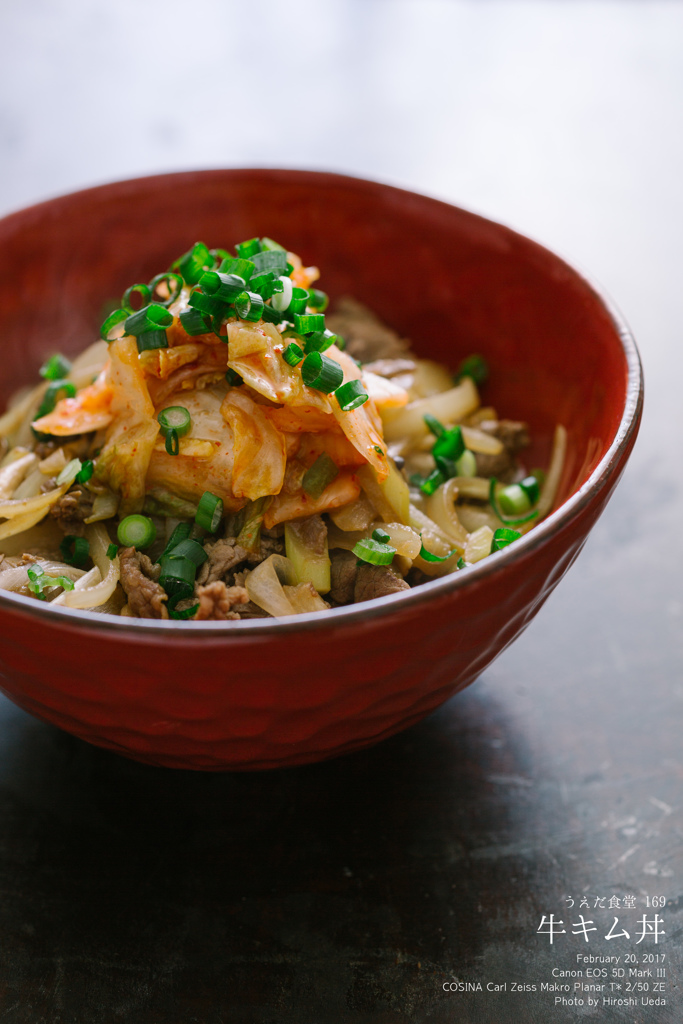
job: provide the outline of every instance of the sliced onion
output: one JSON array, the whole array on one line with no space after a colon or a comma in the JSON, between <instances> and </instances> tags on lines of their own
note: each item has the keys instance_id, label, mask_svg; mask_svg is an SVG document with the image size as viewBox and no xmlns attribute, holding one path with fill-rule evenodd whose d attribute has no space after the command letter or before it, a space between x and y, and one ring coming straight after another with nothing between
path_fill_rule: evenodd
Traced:
<instances>
[{"instance_id":1,"label":"sliced onion","mask_svg":"<svg viewBox=\"0 0 683 1024\"><path fill-rule=\"evenodd\" d=\"M245 579L245 585L251 601L273 616L280 617L294 614L294 609L283 588L283 583L289 586L296 586L296 580L294 572L289 559L281 555L273 554L266 559L251 572Z\"/></svg>"},{"instance_id":2,"label":"sliced onion","mask_svg":"<svg viewBox=\"0 0 683 1024\"><path fill-rule=\"evenodd\" d=\"M467 541L467 531L462 525L455 507L455 501L458 496L458 486L454 477L441 485L425 502L425 510L428 515L443 531L449 537L462 549Z\"/></svg>"}]
</instances>

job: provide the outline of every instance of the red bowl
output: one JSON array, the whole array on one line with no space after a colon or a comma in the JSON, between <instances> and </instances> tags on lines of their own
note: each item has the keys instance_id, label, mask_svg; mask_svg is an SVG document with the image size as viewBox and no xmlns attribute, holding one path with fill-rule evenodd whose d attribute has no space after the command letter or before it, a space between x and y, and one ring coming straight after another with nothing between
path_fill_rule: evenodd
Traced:
<instances>
[{"instance_id":1,"label":"red bowl","mask_svg":"<svg viewBox=\"0 0 683 1024\"><path fill-rule=\"evenodd\" d=\"M56 349L75 354L96 337L104 303L135 280L147 280L198 239L216 247L257 235L276 237L322 270L322 286L333 296L352 293L413 342L417 352L455 367L464 355L481 351L494 371L484 398L509 417L528 421L534 440L531 465L547 458L554 425L561 421L569 431L569 454L554 512L528 535L468 570L388 598L291 619L197 624L131 620L47 606L0 590L0 664L3 692L27 711L93 743L153 764L196 769L258 769L316 761L366 746L411 725L475 679L528 624L577 556L621 475L637 434L642 404L642 380L637 350L625 326L588 283L555 255L509 229L438 201L381 184L323 173L263 170L234 170L173 174L117 183L46 202L0 220L0 319L4 358L0 398L35 380L41 360Z\"/></svg>"}]
</instances>

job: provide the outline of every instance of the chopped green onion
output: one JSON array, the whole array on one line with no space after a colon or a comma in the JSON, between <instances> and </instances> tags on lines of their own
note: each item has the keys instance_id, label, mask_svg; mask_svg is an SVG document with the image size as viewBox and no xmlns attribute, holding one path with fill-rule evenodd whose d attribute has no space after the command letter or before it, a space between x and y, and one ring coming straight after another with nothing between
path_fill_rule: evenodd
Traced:
<instances>
[{"instance_id":1,"label":"chopped green onion","mask_svg":"<svg viewBox=\"0 0 683 1024\"><path fill-rule=\"evenodd\" d=\"M190 559L186 557L177 557L172 553L160 559L161 572L159 579L159 583L174 603L192 595L194 591L194 585L197 565Z\"/></svg>"},{"instance_id":2,"label":"chopped green onion","mask_svg":"<svg viewBox=\"0 0 683 1024\"><path fill-rule=\"evenodd\" d=\"M293 318L295 329L301 334L309 334L315 332L321 332L325 330L325 317L321 314L302 314L294 313Z\"/></svg>"},{"instance_id":3,"label":"chopped green onion","mask_svg":"<svg viewBox=\"0 0 683 1024\"><path fill-rule=\"evenodd\" d=\"M149 285L142 283L138 283L127 288L121 301L121 307L129 311L131 314L144 308L151 302L151 291ZM141 302L137 309L132 305L131 299L132 295L140 295Z\"/></svg>"},{"instance_id":4,"label":"chopped green onion","mask_svg":"<svg viewBox=\"0 0 683 1024\"><path fill-rule=\"evenodd\" d=\"M171 430L175 430L178 437L181 437L188 433L191 427L191 417L189 411L184 406L173 406L166 408L159 412L157 419L160 425L161 431L164 436Z\"/></svg>"},{"instance_id":5,"label":"chopped green onion","mask_svg":"<svg viewBox=\"0 0 683 1024\"><path fill-rule=\"evenodd\" d=\"M456 567L459 571L467 567L467 564L462 556L457 560Z\"/></svg>"},{"instance_id":6,"label":"chopped green onion","mask_svg":"<svg viewBox=\"0 0 683 1024\"><path fill-rule=\"evenodd\" d=\"M204 243L198 242L186 253L177 260L172 267L172 271L177 270L182 276L188 285L196 284L205 269L209 268L213 265L214 259L211 255L207 247Z\"/></svg>"},{"instance_id":7,"label":"chopped green onion","mask_svg":"<svg viewBox=\"0 0 683 1024\"><path fill-rule=\"evenodd\" d=\"M304 359L304 351L294 341L286 347L282 353L283 359L291 366L295 366Z\"/></svg>"},{"instance_id":8,"label":"chopped green onion","mask_svg":"<svg viewBox=\"0 0 683 1024\"><path fill-rule=\"evenodd\" d=\"M263 299L258 293L249 291L242 291L234 300L235 309L238 315L241 319L253 322L260 320L264 305Z\"/></svg>"},{"instance_id":9,"label":"chopped green onion","mask_svg":"<svg viewBox=\"0 0 683 1024\"><path fill-rule=\"evenodd\" d=\"M189 620L195 615L199 608L199 603L197 603L186 609L179 611L173 606L169 605L168 611L171 619L180 620Z\"/></svg>"},{"instance_id":10,"label":"chopped green onion","mask_svg":"<svg viewBox=\"0 0 683 1024\"><path fill-rule=\"evenodd\" d=\"M168 343L166 331L161 329L152 330L146 331L137 336L137 344L138 352L166 348L168 347Z\"/></svg>"},{"instance_id":11,"label":"chopped green onion","mask_svg":"<svg viewBox=\"0 0 683 1024\"><path fill-rule=\"evenodd\" d=\"M119 549L117 545L110 543L107 549L106 556L112 561L117 555Z\"/></svg>"},{"instance_id":12,"label":"chopped green onion","mask_svg":"<svg viewBox=\"0 0 683 1024\"><path fill-rule=\"evenodd\" d=\"M60 354L55 354L48 359L40 369L39 373L45 380L54 381L64 378L69 373L72 363L68 358Z\"/></svg>"},{"instance_id":13,"label":"chopped green onion","mask_svg":"<svg viewBox=\"0 0 683 1024\"><path fill-rule=\"evenodd\" d=\"M512 525L519 525L537 517L539 513L535 510L520 518L510 518L503 513L498 504L496 497L496 491L497 481L495 477L491 477L489 485L489 502L495 514L505 523Z\"/></svg>"},{"instance_id":14,"label":"chopped green onion","mask_svg":"<svg viewBox=\"0 0 683 1024\"><path fill-rule=\"evenodd\" d=\"M270 238L266 237L261 237L261 251L279 250L285 252L286 252L285 248L277 242Z\"/></svg>"},{"instance_id":15,"label":"chopped green onion","mask_svg":"<svg viewBox=\"0 0 683 1024\"><path fill-rule=\"evenodd\" d=\"M535 504L539 499L540 493L540 482L533 473L521 481L519 485L526 494L529 500L531 505Z\"/></svg>"},{"instance_id":16,"label":"chopped green onion","mask_svg":"<svg viewBox=\"0 0 683 1024\"><path fill-rule=\"evenodd\" d=\"M156 529L152 520L142 514L133 514L123 519L118 525L117 536L121 545L128 547L132 546L139 549L148 547L156 539Z\"/></svg>"},{"instance_id":17,"label":"chopped green onion","mask_svg":"<svg viewBox=\"0 0 683 1024\"><path fill-rule=\"evenodd\" d=\"M64 576L58 576L54 577L46 574L42 566L35 564L27 569L28 583L28 589L42 600L46 600L46 596L43 592L44 588L61 587L65 590L74 590L74 584L72 580Z\"/></svg>"},{"instance_id":18,"label":"chopped green onion","mask_svg":"<svg viewBox=\"0 0 683 1024\"><path fill-rule=\"evenodd\" d=\"M261 251L261 243L259 238L254 238L237 244L236 247L237 256L242 259L248 259L253 255Z\"/></svg>"},{"instance_id":19,"label":"chopped green onion","mask_svg":"<svg viewBox=\"0 0 683 1024\"><path fill-rule=\"evenodd\" d=\"M491 547L491 553L502 549L521 537L521 533L515 530L506 528L500 528L494 531Z\"/></svg>"},{"instance_id":20,"label":"chopped green onion","mask_svg":"<svg viewBox=\"0 0 683 1024\"><path fill-rule=\"evenodd\" d=\"M203 291L195 289L190 295L188 300L189 306L199 310L203 313L213 316L218 316L222 317L226 315L228 310L228 305L222 300L206 294Z\"/></svg>"},{"instance_id":21,"label":"chopped green onion","mask_svg":"<svg viewBox=\"0 0 683 1024\"><path fill-rule=\"evenodd\" d=\"M208 559L208 555L203 546L196 540L187 538L180 541L172 550L172 558L181 557L188 558L198 567L202 565Z\"/></svg>"},{"instance_id":22,"label":"chopped green onion","mask_svg":"<svg viewBox=\"0 0 683 1024\"><path fill-rule=\"evenodd\" d=\"M327 453L323 452L305 473L302 479L302 489L316 501L325 489L339 474L339 468Z\"/></svg>"},{"instance_id":23,"label":"chopped green onion","mask_svg":"<svg viewBox=\"0 0 683 1024\"><path fill-rule=\"evenodd\" d=\"M165 434L165 449L168 454L174 456L179 455L179 436L177 430L171 427Z\"/></svg>"},{"instance_id":24,"label":"chopped green onion","mask_svg":"<svg viewBox=\"0 0 683 1024\"><path fill-rule=\"evenodd\" d=\"M465 449L465 446L460 425L452 428L445 430L439 435L433 445L432 452L436 462L441 458L446 459L452 462L456 462L462 455Z\"/></svg>"},{"instance_id":25,"label":"chopped green onion","mask_svg":"<svg viewBox=\"0 0 683 1024\"><path fill-rule=\"evenodd\" d=\"M358 559L374 565L390 565L397 551L391 546L385 543L370 538L358 541L354 546L352 550Z\"/></svg>"},{"instance_id":26,"label":"chopped green onion","mask_svg":"<svg viewBox=\"0 0 683 1024\"><path fill-rule=\"evenodd\" d=\"M218 273L238 276L246 282L248 282L254 272L255 268L253 263L250 259L236 258L238 259L230 258L221 263Z\"/></svg>"},{"instance_id":27,"label":"chopped green onion","mask_svg":"<svg viewBox=\"0 0 683 1024\"><path fill-rule=\"evenodd\" d=\"M497 499L500 507L507 516L522 515L529 511L532 504L527 493L519 484L512 484L507 486L497 494Z\"/></svg>"},{"instance_id":28,"label":"chopped green onion","mask_svg":"<svg viewBox=\"0 0 683 1024\"><path fill-rule=\"evenodd\" d=\"M175 528L162 554L162 558L170 554L181 541L186 540L190 535L192 528L192 524L185 522L180 522Z\"/></svg>"},{"instance_id":29,"label":"chopped green onion","mask_svg":"<svg viewBox=\"0 0 683 1024\"><path fill-rule=\"evenodd\" d=\"M202 275L199 283L205 293L222 302L231 303L244 291L246 282L243 278L233 274L224 274L219 272L209 271Z\"/></svg>"},{"instance_id":30,"label":"chopped green onion","mask_svg":"<svg viewBox=\"0 0 683 1024\"><path fill-rule=\"evenodd\" d=\"M240 374L233 369L229 367L225 375L225 379L231 386L238 387L243 385L244 381Z\"/></svg>"},{"instance_id":31,"label":"chopped green onion","mask_svg":"<svg viewBox=\"0 0 683 1024\"><path fill-rule=\"evenodd\" d=\"M433 494L441 484L445 482L445 477L441 470L437 468L428 475L419 486L421 491L424 495L429 496Z\"/></svg>"},{"instance_id":32,"label":"chopped green onion","mask_svg":"<svg viewBox=\"0 0 683 1024\"><path fill-rule=\"evenodd\" d=\"M282 322L285 315L271 305L265 304L262 313L262 319L266 322L277 324Z\"/></svg>"},{"instance_id":33,"label":"chopped green onion","mask_svg":"<svg viewBox=\"0 0 683 1024\"><path fill-rule=\"evenodd\" d=\"M292 280L288 277L282 275L279 280L281 291L276 287L271 300L273 308L282 313L288 310L293 297L294 288ZM305 310L305 301L303 307Z\"/></svg>"},{"instance_id":34,"label":"chopped green onion","mask_svg":"<svg viewBox=\"0 0 683 1024\"><path fill-rule=\"evenodd\" d=\"M212 533L215 533L219 526L223 515L223 501L217 496L209 491L205 491L200 500L195 518L195 521L198 525Z\"/></svg>"},{"instance_id":35,"label":"chopped green onion","mask_svg":"<svg viewBox=\"0 0 683 1024\"><path fill-rule=\"evenodd\" d=\"M460 380L463 376L469 376L474 380L476 384L481 384L485 383L489 375L489 369L486 361L481 355L473 354L463 360L460 365L457 373L456 380Z\"/></svg>"},{"instance_id":36,"label":"chopped green onion","mask_svg":"<svg viewBox=\"0 0 683 1024\"><path fill-rule=\"evenodd\" d=\"M431 414L427 413L422 417L425 423L430 432L434 434L436 438L440 437L446 429L442 423L435 417Z\"/></svg>"},{"instance_id":37,"label":"chopped green onion","mask_svg":"<svg viewBox=\"0 0 683 1024\"><path fill-rule=\"evenodd\" d=\"M384 456L384 450L378 445L373 445L373 448L376 453L381 456ZM394 461L399 469L402 468L403 461L402 459L401 464L399 467L397 459L401 457L397 457Z\"/></svg>"},{"instance_id":38,"label":"chopped green onion","mask_svg":"<svg viewBox=\"0 0 683 1024\"><path fill-rule=\"evenodd\" d=\"M307 353L311 351L318 351L322 352L337 342L338 338L332 331L326 329L323 331L316 331L306 336L305 343L305 349Z\"/></svg>"},{"instance_id":39,"label":"chopped green onion","mask_svg":"<svg viewBox=\"0 0 683 1024\"><path fill-rule=\"evenodd\" d=\"M316 351L308 354L303 361L301 369L303 382L307 385L327 394L334 392L343 382L343 371L341 366L330 358Z\"/></svg>"},{"instance_id":40,"label":"chopped green onion","mask_svg":"<svg viewBox=\"0 0 683 1024\"><path fill-rule=\"evenodd\" d=\"M307 290L297 287L293 287L290 302L286 310L290 314L290 318L297 315L305 315L305 311L308 304L309 294ZM324 317L322 317L323 322L322 327L312 327L311 330L322 330L324 327Z\"/></svg>"},{"instance_id":41,"label":"chopped green onion","mask_svg":"<svg viewBox=\"0 0 683 1024\"><path fill-rule=\"evenodd\" d=\"M78 484L85 484L93 476L94 468L94 462L91 460L86 460L82 465L82 467L75 477L75 482Z\"/></svg>"},{"instance_id":42,"label":"chopped green onion","mask_svg":"<svg viewBox=\"0 0 683 1024\"><path fill-rule=\"evenodd\" d=\"M105 320L101 326L100 333L101 338L109 343L125 335L126 331L123 325L129 316L129 312L124 309L117 309L110 314Z\"/></svg>"},{"instance_id":43,"label":"chopped green onion","mask_svg":"<svg viewBox=\"0 0 683 1024\"><path fill-rule=\"evenodd\" d=\"M256 292L265 300L270 299L279 285L279 279L272 272L268 271L252 277L249 283L250 290Z\"/></svg>"},{"instance_id":44,"label":"chopped green onion","mask_svg":"<svg viewBox=\"0 0 683 1024\"><path fill-rule=\"evenodd\" d=\"M163 306L157 303L153 303L134 313L125 320L124 329L126 334L138 336L146 332L153 331L170 326L173 321L173 314Z\"/></svg>"},{"instance_id":45,"label":"chopped green onion","mask_svg":"<svg viewBox=\"0 0 683 1024\"><path fill-rule=\"evenodd\" d=\"M254 254L250 257L259 275L265 272L271 272L278 277L286 272L287 262L286 252L280 249L262 251Z\"/></svg>"},{"instance_id":46,"label":"chopped green onion","mask_svg":"<svg viewBox=\"0 0 683 1024\"><path fill-rule=\"evenodd\" d=\"M46 390L42 401L36 415L36 419L40 419L53 411L58 401L63 397L73 398L76 394L76 386L71 382L63 379L53 381Z\"/></svg>"},{"instance_id":47,"label":"chopped green onion","mask_svg":"<svg viewBox=\"0 0 683 1024\"><path fill-rule=\"evenodd\" d=\"M310 289L309 296L308 305L312 308L320 312L324 312L329 303L329 296L324 292L317 289Z\"/></svg>"},{"instance_id":48,"label":"chopped green onion","mask_svg":"<svg viewBox=\"0 0 683 1024\"><path fill-rule=\"evenodd\" d=\"M71 535L66 535L60 544L59 549L64 562L79 568L84 566L88 559L90 552L90 548L88 540L83 537Z\"/></svg>"},{"instance_id":49,"label":"chopped green onion","mask_svg":"<svg viewBox=\"0 0 683 1024\"><path fill-rule=\"evenodd\" d=\"M391 539L389 534L385 530L381 528L376 528L372 534L372 538L375 540L385 544L389 543Z\"/></svg>"},{"instance_id":50,"label":"chopped green onion","mask_svg":"<svg viewBox=\"0 0 683 1024\"><path fill-rule=\"evenodd\" d=\"M421 543L421 548L418 556L422 558L426 561L432 563L437 563L446 561L454 555L457 549L453 549L445 556L439 556L430 552Z\"/></svg>"},{"instance_id":51,"label":"chopped green onion","mask_svg":"<svg viewBox=\"0 0 683 1024\"><path fill-rule=\"evenodd\" d=\"M79 459L75 458L64 466L56 479L57 486L60 487L65 484L73 482L79 472L81 472L83 465Z\"/></svg>"},{"instance_id":52,"label":"chopped green onion","mask_svg":"<svg viewBox=\"0 0 683 1024\"><path fill-rule=\"evenodd\" d=\"M195 308L188 308L180 312L179 316L181 324L186 333L191 336L195 336L210 333L211 329L210 316Z\"/></svg>"},{"instance_id":53,"label":"chopped green onion","mask_svg":"<svg viewBox=\"0 0 683 1024\"><path fill-rule=\"evenodd\" d=\"M149 286L151 293L152 300L156 303L167 307L176 302L180 296L184 282L182 276L174 272L169 271L155 276L150 282ZM155 293L161 284L165 284L169 295L166 299L155 297Z\"/></svg>"},{"instance_id":54,"label":"chopped green onion","mask_svg":"<svg viewBox=\"0 0 683 1024\"><path fill-rule=\"evenodd\" d=\"M462 455L455 463L456 475L462 477L472 477L477 475L477 470L476 455L470 450L466 448Z\"/></svg>"},{"instance_id":55,"label":"chopped green onion","mask_svg":"<svg viewBox=\"0 0 683 1024\"><path fill-rule=\"evenodd\" d=\"M345 412L351 411L359 407L369 400L369 395L365 390L360 380L354 379L344 384L337 388L334 394L339 403L341 410Z\"/></svg>"}]
</instances>

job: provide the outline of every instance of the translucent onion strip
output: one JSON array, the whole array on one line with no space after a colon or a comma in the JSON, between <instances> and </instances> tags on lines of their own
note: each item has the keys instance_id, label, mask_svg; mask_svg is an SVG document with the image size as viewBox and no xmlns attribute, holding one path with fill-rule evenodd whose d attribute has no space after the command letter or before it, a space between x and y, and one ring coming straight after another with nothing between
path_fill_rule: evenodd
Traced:
<instances>
[{"instance_id":1,"label":"translucent onion strip","mask_svg":"<svg viewBox=\"0 0 683 1024\"><path fill-rule=\"evenodd\" d=\"M470 563L474 563L486 557L490 554L493 535L493 530L488 526L484 525L470 535L466 545L464 557L466 562Z\"/></svg>"},{"instance_id":2,"label":"translucent onion strip","mask_svg":"<svg viewBox=\"0 0 683 1024\"><path fill-rule=\"evenodd\" d=\"M567 440L567 432L564 426L558 424L555 429L553 449L550 463L541 492L537 508L539 513L536 523L550 512L555 501L566 456Z\"/></svg>"},{"instance_id":3,"label":"translucent onion strip","mask_svg":"<svg viewBox=\"0 0 683 1024\"><path fill-rule=\"evenodd\" d=\"M4 466L0 469L0 499L10 498L27 474L38 462L37 457L32 453L28 453L16 458L8 464Z\"/></svg>"},{"instance_id":4,"label":"translucent onion strip","mask_svg":"<svg viewBox=\"0 0 683 1024\"><path fill-rule=\"evenodd\" d=\"M65 592L52 602L72 608L84 609L95 608L103 604L111 598L115 591L120 577L120 564L118 555L112 559L107 558L107 551L111 542L106 529L99 522L86 527L86 537L90 546L90 552L95 568L78 581L73 591Z\"/></svg>"},{"instance_id":5,"label":"translucent onion strip","mask_svg":"<svg viewBox=\"0 0 683 1024\"><path fill-rule=\"evenodd\" d=\"M496 455L501 453L504 449L504 445L500 439L485 432L472 427L462 426L462 435L467 449L483 454Z\"/></svg>"},{"instance_id":6,"label":"translucent onion strip","mask_svg":"<svg viewBox=\"0 0 683 1024\"><path fill-rule=\"evenodd\" d=\"M423 417L427 412L443 423L458 422L476 410L480 403L477 389L471 378L465 377L459 385L439 394L412 402L396 413L385 414L384 438L387 443L398 441L407 435L416 438L421 438L428 432Z\"/></svg>"},{"instance_id":7,"label":"translucent onion strip","mask_svg":"<svg viewBox=\"0 0 683 1024\"><path fill-rule=\"evenodd\" d=\"M281 555L273 554L256 567L245 579L245 585L251 601L270 614L277 617L287 616L295 613L294 608L283 588L283 583L288 586L296 586L297 581L289 559Z\"/></svg>"},{"instance_id":8,"label":"translucent onion strip","mask_svg":"<svg viewBox=\"0 0 683 1024\"><path fill-rule=\"evenodd\" d=\"M120 499L113 491L107 491L101 494L97 494L94 500L93 505L92 514L83 521L87 525L114 517L117 513Z\"/></svg>"},{"instance_id":9,"label":"translucent onion strip","mask_svg":"<svg viewBox=\"0 0 683 1024\"><path fill-rule=\"evenodd\" d=\"M425 512L456 545L463 549L467 541L467 532L461 523L455 508L455 502L459 494L456 479L456 477L447 481L436 490L425 502Z\"/></svg>"}]
</instances>

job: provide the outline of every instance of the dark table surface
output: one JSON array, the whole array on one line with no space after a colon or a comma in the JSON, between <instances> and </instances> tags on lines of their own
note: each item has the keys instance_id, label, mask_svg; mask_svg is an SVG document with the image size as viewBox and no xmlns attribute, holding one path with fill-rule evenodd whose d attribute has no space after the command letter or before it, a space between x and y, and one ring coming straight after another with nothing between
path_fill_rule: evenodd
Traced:
<instances>
[{"instance_id":1,"label":"dark table surface","mask_svg":"<svg viewBox=\"0 0 683 1024\"><path fill-rule=\"evenodd\" d=\"M680 294L683 149L681 137L683 7L669 3L339 2L288 8L264 1L245 8L204 0L192 10L155 0L147 5L61 2L4 7L6 38L0 132L6 158L0 184L0 211L98 181L177 167L258 164L324 167L390 180L468 206L527 232L601 279L623 310L642 348L647 388L645 421L629 469L580 559L525 634L477 683L416 727L370 750L317 766L262 774L208 775L149 768L86 745L0 701L0 1021L10 1024L323 1024L577 1021L680 1022L683 931L683 650ZM219 119L195 93L208 76L224 105ZM247 43L256 23L267 60L256 73ZM230 122L230 99L248 113Z\"/></svg>"}]
</instances>

